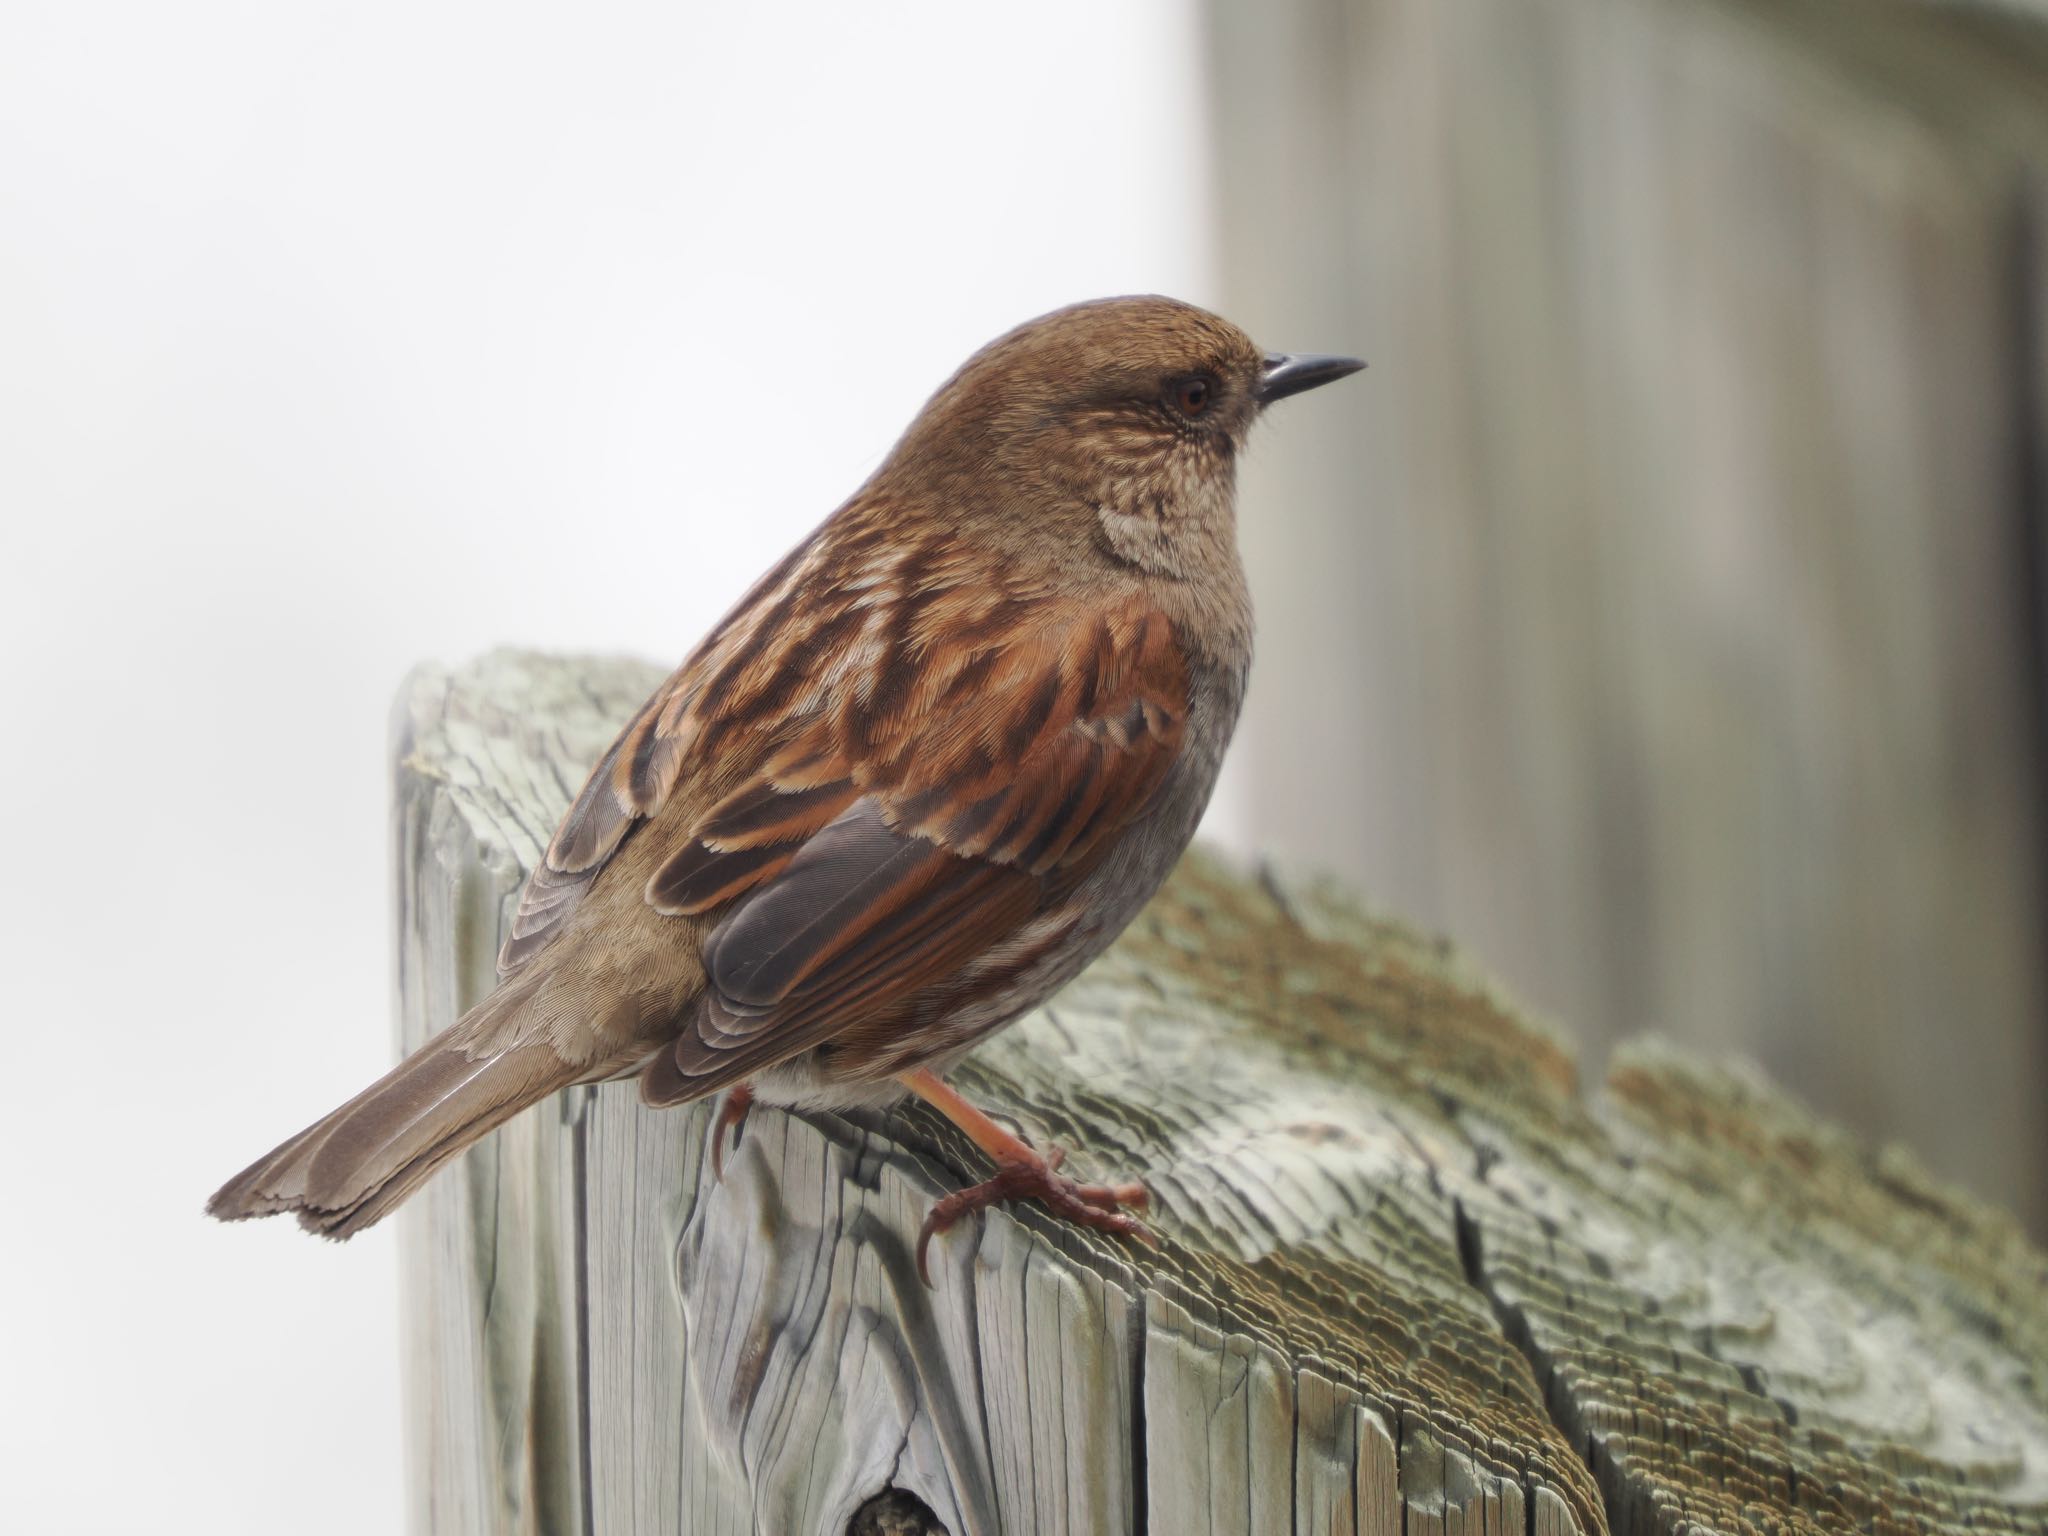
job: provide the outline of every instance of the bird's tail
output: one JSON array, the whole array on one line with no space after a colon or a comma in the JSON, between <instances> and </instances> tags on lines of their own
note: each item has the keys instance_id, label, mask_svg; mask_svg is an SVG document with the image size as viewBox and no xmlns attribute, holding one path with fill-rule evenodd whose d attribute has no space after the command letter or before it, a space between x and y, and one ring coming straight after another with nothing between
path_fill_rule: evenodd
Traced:
<instances>
[{"instance_id":1,"label":"bird's tail","mask_svg":"<svg viewBox=\"0 0 2048 1536\"><path fill-rule=\"evenodd\" d=\"M545 1041L505 1041L506 1033L491 1015L509 1001L500 990L363 1092L277 1148L225 1184L208 1202L208 1214L227 1221L294 1211L305 1229L343 1240L384 1217L451 1159L523 1108L590 1074L566 1062Z\"/></svg>"}]
</instances>

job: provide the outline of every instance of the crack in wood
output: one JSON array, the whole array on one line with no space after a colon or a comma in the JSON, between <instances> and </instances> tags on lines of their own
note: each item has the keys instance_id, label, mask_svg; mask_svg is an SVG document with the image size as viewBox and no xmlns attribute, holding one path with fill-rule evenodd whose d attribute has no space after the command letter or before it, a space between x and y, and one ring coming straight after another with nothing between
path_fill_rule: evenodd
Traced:
<instances>
[{"instance_id":1,"label":"crack in wood","mask_svg":"<svg viewBox=\"0 0 2048 1536\"><path fill-rule=\"evenodd\" d=\"M1156 1252L1061 1226L1034 1207L991 1213L934 1247L935 1290L917 1284L909 1249L928 1203L980 1165L954 1130L921 1111L801 1118L758 1109L723 1184L709 1179L707 1111L648 1112L627 1082L588 1090L563 1113L523 1115L426 1191L405 1218L414 1503L450 1529L834 1535L885 1487L916 1495L953 1536L999 1533L1407 1532L2044 1530L2048 1266L2008 1222L1805 1117L1755 1079L1642 1046L1619 1056L1600 1105L1582 1103L1569 1050L1515 1011L1455 950L1360 912L1341 892L1270 869L1248 880L1197 856L1103 961L1061 995L1059 1023L1027 1019L963 1063L962 1081L1029 1135L1070 1144L1076 1167L1145 1176L1158 1198ZM498 924L565 791L653 681L651 668L499 653L458 674L421 673L401 711L398 816L403 1034L422 1039L486 984Z\"/></svg>"}]
</instances>

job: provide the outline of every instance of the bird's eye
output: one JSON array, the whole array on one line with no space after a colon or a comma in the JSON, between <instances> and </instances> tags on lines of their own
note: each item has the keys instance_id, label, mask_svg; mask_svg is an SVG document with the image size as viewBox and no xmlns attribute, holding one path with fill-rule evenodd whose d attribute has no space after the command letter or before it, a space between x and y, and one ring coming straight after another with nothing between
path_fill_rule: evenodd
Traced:
<instances>
[{"instance_id":1,"label":"bird's eye","mask_svg":"<svg viewBox=\"0 0 2048 1536\"><path fill-rule=\"evenodd\" d=\"M1192 418L1201 416L1211 407L1215 394L1214 381L1205 375L1195 374L1176 380L1169 388L1169 397L1174 407L1185 416Z\"/></svg>"}]
</instances>

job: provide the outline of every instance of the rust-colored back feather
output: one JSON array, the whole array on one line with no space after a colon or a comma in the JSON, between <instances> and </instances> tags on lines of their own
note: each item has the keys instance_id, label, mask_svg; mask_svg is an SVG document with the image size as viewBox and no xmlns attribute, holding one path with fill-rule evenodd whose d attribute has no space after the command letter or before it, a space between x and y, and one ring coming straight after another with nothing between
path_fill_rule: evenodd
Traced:
<instances>
[{"instance_id":1,"label":"rust-colored back feather","mask_svg":"<svg viewBox=\"0 0 2048 1536\"><path fill-rule=\"evenodd\" d=\"M340 1109L228 1183L210 1209L228 1218L288 1210L333 1236L368 1225L476 1137L556 1087L639 1069L647 1098L670 1103L745 1080L792 1103L945 1059L1063 983L1137 910L1191 834L1236 715L1250 643L1250 614L1234 543L1234 456L1259 407L1263 354L1226 321L1151 297L1079 306L1026 325L982 350L934 397L868 484L755 586L636 714L590 774L526 885L500 955L501 986L462 1022ZM1201 419L1177 404L1191 379L1203 386Z\"/></svg>"},{"instance_id":2,"label":"rust-colored back feather","mask_svg":"<svg viewBox=\"0 0 2048 1536\"><path fill-rule=\"evenodd\" d=\"M724 754L756 767L698 817L648 881L647 898L661 912L719 918L703 943L710 992L642 1084L656 1103L697 1097L814 1047L859 1022L948 987L972 960L1009 939L1075 886L1148 806L1177 757L1187 715L1186 668L1168 620L1135 594L1112 606L993 600L1009 624L986 623L990 583L964 593L952 587L894 590L873 626L886 639L861 670L796 718L780 708L749 717L725 737ZM772 676L791 637L751 635L741 651ZM750 671L723 672L727 695L787 704L782 690L749 695ZM963 620L982 620L975 652L937 643ZM761 623L802 623L803 608L780 603L765 610ZM976 687L955 686L971 669Z\"/></svg>"}]
</instances>

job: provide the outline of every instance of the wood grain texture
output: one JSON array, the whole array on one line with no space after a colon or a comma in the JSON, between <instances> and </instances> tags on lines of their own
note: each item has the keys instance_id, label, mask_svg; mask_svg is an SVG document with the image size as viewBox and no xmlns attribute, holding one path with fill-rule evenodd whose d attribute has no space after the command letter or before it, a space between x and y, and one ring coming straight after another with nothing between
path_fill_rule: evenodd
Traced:
<instances>
[{"instance_id":1,"label":"wood grain texture","mask_svg":"<svg viewBox=\"0 0 2048 1536\"><path fill-rule=\"evenodd\" d=\"M2048 884L2044 879L2040 528L2048 521L2048 414L2034 362L2048 345L2042 166L2048 165L2048 27L1987 5L1814 0L1208 0L1225 311L1269 344L1340 347L1370 359L1366 375L1267 424L1242 476L1245 551L1260 614L1260 658L1235 761L1251 840L1328 866L1480 948L1531 1001L1572 1022L1589 1057L1652 1025L1707 1054L1743 1051L1823 1110L1879 1138L1896 1136L2048 1237Z\"/></svg>"},{"instance_id":2,"label":"wood grain texture","mask_svg":"<svg viewBox=\"0 0 2048 1536\"><path fill-rule=\"evenodd\" d=\"M885 1488L915 1494L952 1536L998 1533L1269 1533L2048 1530L2048 1263L2007 1220L1811 1119L1748 1072L1705 1067L1658 1046L1633 1047L1591 1104L1560 1041L1522 1016L1450 948L1366 915L1328 887L1194 857L1103 962L957 1072L963 1088L1092 1172L1142 1175L1155 1193L1157 1251L1058 1226L1030 1207L964 1225L933 1248L934 1288L917 1283L910 1248L926 1206L978 1167L953 1128L918 1105L867 1119L756 1111L722 1183L707 1170L707 1110L648 1111L629 1082L566 1094L493 1135L404 1213L414 1522L435 1530L839 1536ZM643 665L500 653L458 673L421 671L397 713L401 1017L407 1042L444 1025L482 988L517 886L583 771L659 675Z\"/></svg>"}]
</instances>

